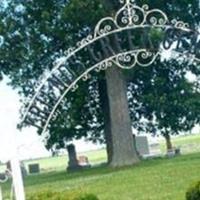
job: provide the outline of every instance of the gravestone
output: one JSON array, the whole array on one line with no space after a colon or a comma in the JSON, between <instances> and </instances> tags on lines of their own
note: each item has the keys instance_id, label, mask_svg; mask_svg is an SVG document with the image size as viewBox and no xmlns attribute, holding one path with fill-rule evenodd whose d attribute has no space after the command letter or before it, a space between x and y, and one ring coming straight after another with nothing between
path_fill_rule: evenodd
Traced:
<instances>
[{"instance_id":1,"label":"gravestone","mask_svg":"<svg viewBox=\"0 0 200 200\"><path fill-rule=\"evenodd\" d=\"M137 152L138 152L140 156L147 155L151 154L150 153L149 145L148 140L149 139L145 136L136 136L135 139Z\"/></svg>"},{"instance_id":2,"label":"gravestone","mask_svg":"<svg viewBox=\"0 0 200 200\"><path fill-rule=\"evenodd\" d=\"M40 173L40 167L38 163L34 163L36 164L30 164L28 165L29 173L31 174L35 174Z\"/></svg>"},{"instance_id":3,"label":"gravestone","mask_svg":"<svg viewBox=\"0 0 200 200\"><path fill-rule=\"evenodd\" d=\"M86 168L90 168L91 166L89 162L89 160L87 156L79 156L78 159L79 166Z\"/></svg>"},{"instance_id":4,"label":"gravestone","mask_svg":"<svg viewBox=\"0 0 200 200\"><path fill-rule=\"evenodd\" d=\"M168 150L166 156L169 158L177 156L180 156L181 154L181 149L179 148L173 148L170 150Z\"/></svg>"},{"instance_id":5,"label":"gravestone","mask_svg":"<svg viewBox=\"0 0 200 200\"><path fill-rule=\"evenodd\" d=\"M73 144L71 144L67 146L68 155L69 159L68 164L67 171L75 171L81 169L81 167L78 162L77 157L77 155L75 147Z\"/></svg>"}]
</instances>

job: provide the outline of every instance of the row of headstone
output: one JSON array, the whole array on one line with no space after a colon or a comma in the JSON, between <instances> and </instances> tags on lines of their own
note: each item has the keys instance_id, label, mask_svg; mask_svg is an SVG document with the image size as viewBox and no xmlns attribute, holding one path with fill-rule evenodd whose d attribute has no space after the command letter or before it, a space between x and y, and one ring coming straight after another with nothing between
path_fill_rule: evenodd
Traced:
<instances>
[{"instance_id":1,"label":"row of headstone","mask_svg":"<svg viewBox=\"0 0 200 200\"><path fill-rule=\"evenodd\" d=\"M144 158L155 157L157 157L161 155L159 148L159 143L153 144L149 144L148 139L146 136L134 136L136 149L139 155ZM79 170L85 168L90 168L91 166L88 157L84 156L80 156L78 157L76 152L75 145L71 144L67 146L68 156L69 159L68 164L67 171L74 171ZM28 173L23 163L21 163L21 169L23 176L23 177L27 175L27 173L31 174L35 174L40 173L40 167L38 163L29 164L28 167ZM4 179L5 177L5 173L8 173L11 169L9 161L7 164L7 168L6 172L1 174L0 175L0 179ZM169 152L169 155L180 154L180 149L176 149L175 152ZM150 146L151 147L158 150L156 151L158 152L151 152Z\"/></svg>"},{"instance_id":2,"label":"row of headstone","mask_svg":"<svg viewBox=\"0 0 200 200\"><path fill-rule=\"evenodd\" d=\"M81 156L77 157L77 155L75 147L73 144L71 144L67 146L68 155L69 159L68 164L67 171L74 171L79 170L85 168L91 167L91 166L87 157L85 156ZM134 136L135 138L135 143L136 149L139 155L144 158L151 157L161 156L160 155L159 153L153 153L151 154L150 146L148 140L149 139L145 136ZM158 143L158 147L159 149L159 145Z\"/></svg>"}]
</instances>

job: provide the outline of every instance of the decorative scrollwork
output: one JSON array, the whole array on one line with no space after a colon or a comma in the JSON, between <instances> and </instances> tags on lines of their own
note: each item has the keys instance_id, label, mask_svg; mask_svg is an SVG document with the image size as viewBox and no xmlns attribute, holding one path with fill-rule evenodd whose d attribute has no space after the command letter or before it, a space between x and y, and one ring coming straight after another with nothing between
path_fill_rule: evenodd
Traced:
<instances>
[{"instance_id":1,"label":"decorative scrollwork","mask_svg":"<svg viewBox=\"0 0 200 200\"><path fill-rule=\"evenodd\" d=\"M184 29L188 30L189 28L189 24L187 23L182 22L184 21L178 21L175 19L174 18L171 22L174 26L176 28L186 30Z\"/></svg>"},{"instance_id":2,"label":"decorative scrollwork","mask_svg":"<svg viewBox=\"0 0 200 200\"><path fill-rule=\"evenodd\" d=\"M81 47L90 43L99 37L102 37L106 35L115 31L119 31L120 29L129 28L149 26L160 26L167 25L169 21L167 16L165 13L158 9L154 9L150 10L148 5L146 5L146 4L141 7L135 5L134 0L124 1L126 0L120 0L120 4L121 3L125 5L120 9L119 10L114 17L106 17L100 20L97 24L95 28L94 35L90 35L79 42L77 43L77 47ZM183 25L179 22L180 23L177 22L175 27L184 28L187 26L185 24ZM67 52L66 54L68 55L74 50L70 48Z\"/></svg>"},{"instance_id":3,"label":"decorative scrollwork","mask_svg":"<svg viewBox=\"0 0 200 200\"><path fill-rule=\"evenodd\" d=\"M94 38L99 35L105 35L105 34L117 29L138 26L144 27L145 25L158 26L166 25L169 21L167 15L159 9L155 9L149 10L149 6L145 4L141 7L138 6L134 4L133 5L134 1L130 1L124 5L116 14L114 18L109 17L103 18L105 19L100 20L95 29L95 31ZM121 1L121 3L125 3L124 0ZM112 25L110 24L112 21Z\"/></svg>"},{"instance_id":4,"label":"decorative scrollwork","mask_svg":"<svg viewBox=\"0 0 200 200\"><path fill-rule=\"evenodd\" d=\"M127 4L118 11L115 17L115 22L118 28L121 28L129 26L134 26L143 25L145 22L145 12L141 7L134 5L130 3L128 4Z\"/></svg>"},{"instance_id":5,"label":"decorative scrollwork","mask_svg":"<svg viewBox=\"0 0 200 200\"><path fill-rule=\"evenodd\" d=\"M90 79L91 77L92 76L88 73L84 74L84 75L82 79L84 81L86 81Z\"/></svg>"},{"instance_id":6,"label":"decorative scrollwork","mask_svg":"<svg viewBox=\"0 0 200 200\"><path fill-rule=\"evenodd\" d=\"M118 67L125 69L130 69L134 67L136 65L137 61L136 54L134 53L129 53L125 54L122 54L116 57L115 59L115 63L116 63Z\"/></svg>"},{"instance_id":7,"label":"decorative scrollwork","mask_svg":"<svg viewBox=\"0 0 200 200\"><path fill-rule=\"evenodd\" d=\"M114 17L106 17L100 20L95 27L94 34L89 35L85 38L78 42L77 41L76 47L70 48L65 52L65 56L68 57L76 52L81 49L97 40L106 36L113 33L122 31L125 29L139 28L152 27L150 28L156 27L160 27L164 28L169 27L176 28L181 30L188 31L190 30L188 24L181 21L173 20L170 22L167 16L162 10L156 9L150 9L148 5L144 5L140 7L136 5L134 0L119 0L120 3L123 4L122 8L116 13Z\"/></svg>"},{"instance_id":8,"label":"decorative scrollwork","mask_svg":"<svg viewBox=\"0 0 200 200\"><path fill-rule=\"evenodd\" d=\"M111 59L109 59L104 62L99 63L97 66L96 68L95 66L95 71L98 72L107 70L108 68L113 66L113 60Z\"/></svg>"},{"instance_id":9,"label":"decorative scrollwork","mask_svg":"<svg viewBox=\"0 0 200 200\"><path fill-rule=\"evenodd\" d=\"M99 22L96 26L94 33L94 38L100 36L101 34L101 36L106 34L117 28L114 20L112 19L114 18L108 17L106 18L104 18L101 20Z\"/></svg>"},{"instance_id":10,"label":"decorative scrollwork","mask_svg":"<svg viewBox=\"0 0 200 200\"><path fill-rule=\"evenodd\" d=\"M75 51L76 48L75 47L71 47L69 48L64 52L65 56L68 56Z\"/></svg>"},{"instance_id":11,"label":"decorative scrollwork","mask_svg":"<svg viewBox=\"0 0 200 200\"><path fill-rule=\"evenodd\" d=\"M41 95L47 99L49 98L48 93L49 89L54 90L57 84L62 88L62 95L56 99L51 99L54 105L48 113L48 118L44 123L43 133L45 133L49 123L59 105L66 94L71 91L73 92L78 89L78 82L81 80L86 81L91 77L90 73L94 70L98 72L105 70L112 66L116 66L125 69L130 69L138 65L144 67L151 65L161 54L160 49L168 50L178 50L179 54L184 55L182 58L189 58L195 62L200 62L200 52L199 48L200 44L199 39L199 30L192 31L187 23L175 20L170 21L165 13L158 9L150 9L148 5L144 5L140 7L136 5L134 0L119 0L123 7L112 17L106 17L100 20L95 27L94 33L91 34L77 43L75 47L72 47L67 50L62 58L57 60L54 64L54 67L51 72L46 72L45 77L39 82L42 82L37 89L35 95L28 100L28 105L25 109L24 115L22 121L24 122L26 118L30 117L32 105L37 105L38 98ZM86 66L76 62L78 61L86 61L89 56L82 60L77 57L83 54L78 55L82 49L84 50L83 55L87 54L93 58L92 63L88 61ZM40 100L39 105L43 104L46 109L48 103L44 100ZM127 40L124 45L120 46L120 41L124 41L124 37L126 34ZM92 49L96 49L100 46L102 47L101 51L95 53ZM138 46L138 41L144 38L142 46ZM197 43L191 48L190 43ZM109 51L108 53L104 53L103 49ZM116 37L116 44L112 42ZM192 55L190 57L186 52ZM51 88L50 88L48 83L50 83ZM27 120L31 123L31 120Z\"/></svg>"},{"instance_id":12,"label":"decorative scrollwork","mask_svg":"<svg viewBox=\"0 0 200 200\"><path fill-rule=\"evenodd\" d=\"M158 57L160 54L160 52L153 52L145 50L141 50L141 51L137 53L137 64L143 67L147 67L151 65Z\"/></svg>"},{"instance_id":13,"label":"decorative scrollwork","mask_svg":"<svg viewBox=\"0 0 200 200\"><path fill-rule=\"evenodd\" d=\"M120 3L123 4L127 3L127 0L119 0ZM135 3L135 0L129 0L128 4L129 3Z\"/></svg>"},{"instance_id":14,"label":"decorative scrollwork","mask_svg":"<svg viewBox=\"0 0 200 200\"><path fill-rule=\"evenodd\" d=\"M72 85L74 86L71 87L71 91L74 92L79 88L79 85L76 83Z\"/></svg>"},{"instance_id":15,"label":"decorative scrollwork","mask_svg":"<svg viewBox=\"0 0 200 200\"><path fill-rule=\"evenodd\" d=\"M84 45L89 43L89 42L93 40L93 36L92 35L88 35L87 37L82 40L78 42L77 41L77 46L84 46Z\"/></svg>"},{"instance_id":16,"label":"decorative scrollwork","mask_svg":"<svg viewBox=\"0 0 200 200\"><path fill-rule=\"evenodd\" d=\"M168 19L167 15L163 12L162 11L157 9L152 9L154 10L151 10L147 12L146 13L145 19L145 23L153 26L162 26L167 24L169 20ZM144 4L143 8L147 8Z\"/></svg>"},{"instance_id":17,"label":"decorative scrollwork","mask_svg":"<svg viewBox=\"0 0 200 200\"><path fill-rule=\"evenodd\" d=\"M140 49L142 50L138 50L130 52L129 52L122 54L119 55L114 58L114 63L119 67L123 69L130 69L138 65L142 67L146 67L152 64L160 54L159 52L152 52L145 49Z\"/></svg>"}]
</instances>

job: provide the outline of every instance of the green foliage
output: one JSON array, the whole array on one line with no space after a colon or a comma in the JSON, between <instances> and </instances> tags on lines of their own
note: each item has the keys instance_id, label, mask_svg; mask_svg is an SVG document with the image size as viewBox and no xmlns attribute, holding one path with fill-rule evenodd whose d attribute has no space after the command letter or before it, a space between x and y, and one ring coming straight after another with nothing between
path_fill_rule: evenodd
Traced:
<instances>
[{"instance_id":1,"label":"green foliage","mask_svg":"<svg viewBox=\"0 0 200 200\"><path fill-rule=\"evenodd\" d=\"M95 195L91 194L83 194L76 192L58 192L46 191L42 191L42 192L35 194L30 195L27 199L28 200L99 200Z\"/></svg>"},{"instance_id":2,"label":"green foliage","mask_svg":"<svg viewBox=\"0 0 200 200\"><path fill-rule=\"evenodd\" d=\"M33 88L40 75L52 69L52 63L58 57L63 56L64 51L69 47L74 45L77 41L91 33L98 21L103 17L113 15L120 5L118 1L108 0L36 0L32 1L22 0L11 0L7 8L0 11L1 22L0 23L0 36L3 36L4 42L0 47L0 80L3 74L10 76L12 86L18 88L24 97L33 92ZM146 69L137 68L130 71L132 86L129 91L133 98L129 98L130 110L134 127L139 130L144 129L144 124L139 123L142 117L148 120L147 129L157 129L149 132L155 132L158 130L166 131L177 134L181 130L189 130L198 120L199 100L199 93L191 93L194 87L185 81L185 66L177 67L177 63L170 62L167 64L157 63ZM98 84L88 83L88 85L84 85L66 101L63 107L59 107L60 114L51 122L49 129L51 136L46 147L50 148L55 145L59 148L64 146L65 142L74 138L78 139L82 137L93 138L93 141L102 140L104 126L100 103L98 96L99 92ZM137 5L149 4L151 8L158 8L167 13L171 20L173 18L187 22L193 27L197 25L199 21L199 0L179 0L175 1L155 0L136 0ZM158 45L163 36L159 30L152 29L151 34L151 39ZM188 71L191 71L198 76L199 70L192 66ZM154 115L157 119L157 123L152 125ZM183 94L179 94L181 90L187 91ZM91 85L92 91L88 92ZM19 10L20 5L23 9Z\"/></svg>"},{"instance_id":3,"label":"green foliage","mask_svg":"<svg viewBox=\"0 0 200 200\"><path fill-rule=\"evenodd\" d=\"M130 109L136 108L130 113L133 120L133 126L140 131L150 132L153 134L160 133L164 136L168 134L173 135L179 134L181 131L185 132L191 130L195 125L199 123L200 117L200 112L198 111L200 106L200 94L198 90L197 82L190 82L187 78L187 72L190 71L190 66L186 63L180 63L175 60L171 60L170 62L163 62L157 61L145 70L135 69L131 79L129 89L130 95L129 99L130 103ZM148 120L145 122L143 121L139 127L138 124L138 120L142 118L143 117ZM139 88L135 91L134 88ZM137 112L140 115L136 115ZM136 120L136 124L134 123Z\"/></svg>"},{"instance_id":4,"label":"green foliage","mask_svg":"<svg viewBox=\"0 0 200 200\"><path fill-rule=\"evenodd\" d=\"M200 198L200 181L198 182L189 188L186 194L186 200L199 200Z\"/></svg>"},{"instance_id":5,"label":"green foliage","mask_svg":"<svg viewBox=\"0 0 200 200\"><path fill-rule=\"evenodd\" d=\"M164 32L160 29L158 29L152 28L150 32L150 37L153 44L154 48L158 48L160 46L161 42L162 40L163 42L164 36Z\"/></svg>"}]
</instances>

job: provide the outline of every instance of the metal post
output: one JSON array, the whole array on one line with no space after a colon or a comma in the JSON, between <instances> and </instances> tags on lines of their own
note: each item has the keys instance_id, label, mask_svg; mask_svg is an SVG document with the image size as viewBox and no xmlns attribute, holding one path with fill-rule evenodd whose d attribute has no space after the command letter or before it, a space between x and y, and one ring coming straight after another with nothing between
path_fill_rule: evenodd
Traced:
<instances>
[{"instance_id":1,"label":"metal post","mask_svg":"<svg viewBox=\"0 0 200 200\"><path fill-rule=\"evenodd\" d=\"M24 188L22 175L21 170L20 163L17 157L17 155L11 159L11 164L12 176L14 188L14 191L16 200L25 200L25 193Z\"/></svg>"},{"instance_id":2,"label":"metal post","mask_svg":"<svg viewBox=\"0 0 200 200\"><path fill-rule=\"evenodd\" d=\"M0 200L3 200L2 189L0 185Z\"/></svg>"},{"instance_id":3,"label":"metal post","mask_svg":"<svg viewBox=\"0 0 200 200\"><path fill-rule=\"evenodd\" d=\"M18 149L17 137L18 135L16 133L16 123L15 121L11 121L10 124L10 129L8 132L10 135L10 168L12 169L9 169L11 174L12 180L12 189L13 195L15 198L15 200L25 200L25 193L23 181L22 175L19 158Z\"/></svg>"}]
</instances>

